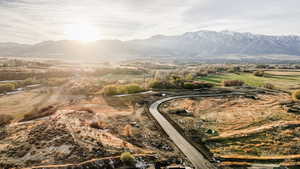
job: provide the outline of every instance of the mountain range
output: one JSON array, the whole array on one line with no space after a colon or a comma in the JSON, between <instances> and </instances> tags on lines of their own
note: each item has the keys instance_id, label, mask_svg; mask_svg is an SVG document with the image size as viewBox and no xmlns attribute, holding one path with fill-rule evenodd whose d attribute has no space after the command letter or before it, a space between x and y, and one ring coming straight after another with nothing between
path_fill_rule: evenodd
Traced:
<instances>
[{"instance_id":1,"label":"mountain range","mask_svg":"<svg viewBox=\"0 0 300 169\"><path fill-rule=\"evenodd\" d=\"M271 62L275 62L290 61L288 62L300 61L300 36L293 35L287 36L273 36L248 33L243 33L228 31L223 31L219 32L213 31L199 31L195 32L188 32L181 35L173 36L158 35L145 39L125 41L115 40L101 40L88 43L84 43L77 41L68 40L54 41L47 41L31 45L14 43L0 43L0 56L5 57L30 57L53 58L88 58L110 60L140 59L151 58L166 60L185 60L209 62Z\"/></svg>"}]
</instances>

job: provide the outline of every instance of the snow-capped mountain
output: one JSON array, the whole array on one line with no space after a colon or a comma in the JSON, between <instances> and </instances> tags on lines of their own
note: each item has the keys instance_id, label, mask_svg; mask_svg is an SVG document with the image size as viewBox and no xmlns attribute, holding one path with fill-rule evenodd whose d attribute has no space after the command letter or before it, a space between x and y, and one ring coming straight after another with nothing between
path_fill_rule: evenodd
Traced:
<instances>
[{"instance_id":1,"label":"snow-capped mountain","mask_svg":"<svg viewBox=\"0 0 300 169\"><path fill-rule=\"evenodd\" d=\"M161 59L171 58L180 59L189 59L212 60L216 59L227 60L225 59L244 60L250 59L259 60L271 59L290 60L300 60L300 36L276 36L260 35L249 33L242 33L227 31L216 32L214 31L199 31L197 32L188 32L178 36L171 36L157 35L147 39L126 41L112 40L102 40L87 44L83 44L76 41L48 41L32 45L26 45L11 43L0 43L0 56L17 56L50 57L86 57L116 59L140 58L149 57L155 57Z\"/></svg>"},{"instance_id":2,"label":"snow-capped mountain","mask_svg":"<svg viewBox=\"0 0 300 169\"><path fill-rule=\"evenodd\" d=\"M189 32L184 34L180 36L156 36L146 40L135 42L136 46L148 46L153 50L158 49L163 50L165 55L167 53L171 55L196 57L199 56L211 56L232 55L230 54L239 55L269 55L276 54L291 55L295 55L300 56L300 36L275 36L257 35L249 33L241 33L226 31L219 32L209 31L200 31L198 32ZM134 43L133 41L128 43Z\"/></svg>"}]
</instances>

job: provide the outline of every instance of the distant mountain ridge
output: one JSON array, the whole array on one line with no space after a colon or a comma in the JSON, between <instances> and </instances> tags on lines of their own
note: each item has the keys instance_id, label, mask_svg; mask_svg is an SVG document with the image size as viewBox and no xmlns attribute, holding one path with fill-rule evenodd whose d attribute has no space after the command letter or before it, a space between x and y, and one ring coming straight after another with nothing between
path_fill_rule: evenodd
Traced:
<instances>
[{"instance_id":1,"label":"distant mountain ridge","mask_svg":"<svg viewBox=\"0 0 300 169\"><path fill-rule=\"evenodd\" d=\"M219 32L213 31L199 31L195 32L188 32L181 35L175 36L156 35L147 39L126 41L112 40L101 40L86 44L81 43L77 41L61 40L63 41L47 41L32 45L28 45L13 43L0 43L0 56L43 57L51 57L82 58L82 57L103 59L108 58L121 60L126 59L152 57L162 59L166 59L170 58L180 60L186 60L190 59L197 60L210 60L214 59L229 60L253 59L257 61L261 59L280 60L300 60L300 36L273 36L248 33L243 33L228 31L223 31Z\"/></svg>"}]
</instances>

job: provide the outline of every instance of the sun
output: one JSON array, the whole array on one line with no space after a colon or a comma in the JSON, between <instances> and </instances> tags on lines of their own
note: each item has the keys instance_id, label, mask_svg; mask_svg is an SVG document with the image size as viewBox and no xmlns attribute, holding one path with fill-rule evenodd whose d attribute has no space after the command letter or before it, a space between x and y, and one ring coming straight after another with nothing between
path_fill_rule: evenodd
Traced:
<instances>
[{"instance_id":1,"label":"sun","mask_svg":"<svg viewBox=\"0 0 300 169\"><path fill-rule=\"evenodd\" d=\"M70 40L76 40L84 42L90 42L98 40L99 36L99 32L98 31L93 25L84 23L79 23L81 24L69 24L64 26L64 33L67 39Z\"/></svg>"}]
</instances>

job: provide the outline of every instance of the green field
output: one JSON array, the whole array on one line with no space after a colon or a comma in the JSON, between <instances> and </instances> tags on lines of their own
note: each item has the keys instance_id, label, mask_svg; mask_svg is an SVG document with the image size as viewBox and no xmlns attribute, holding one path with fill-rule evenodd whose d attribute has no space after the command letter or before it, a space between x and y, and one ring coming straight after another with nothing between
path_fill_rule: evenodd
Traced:
<instances>
[{"instance_id":1,"label":"green field","mask_svg":"<svg viewBox=\"0 0 300 169\"><path fill-rule=\"evenodd\" d=\"M198 77L199 82L200 81L205 81L213 83L217 85L222 85L223 80L240 80L244 81L246 85L257 87L262 87L265 83L269 83L274 84L276 88L288 90L296 88L300 88L300 75L281 75L267 74L266 73L264 77L257 77L250 73L241 73L239 74L230 73L226 74L209 75L205 77Z\"/></svg>"}]
</instances>

